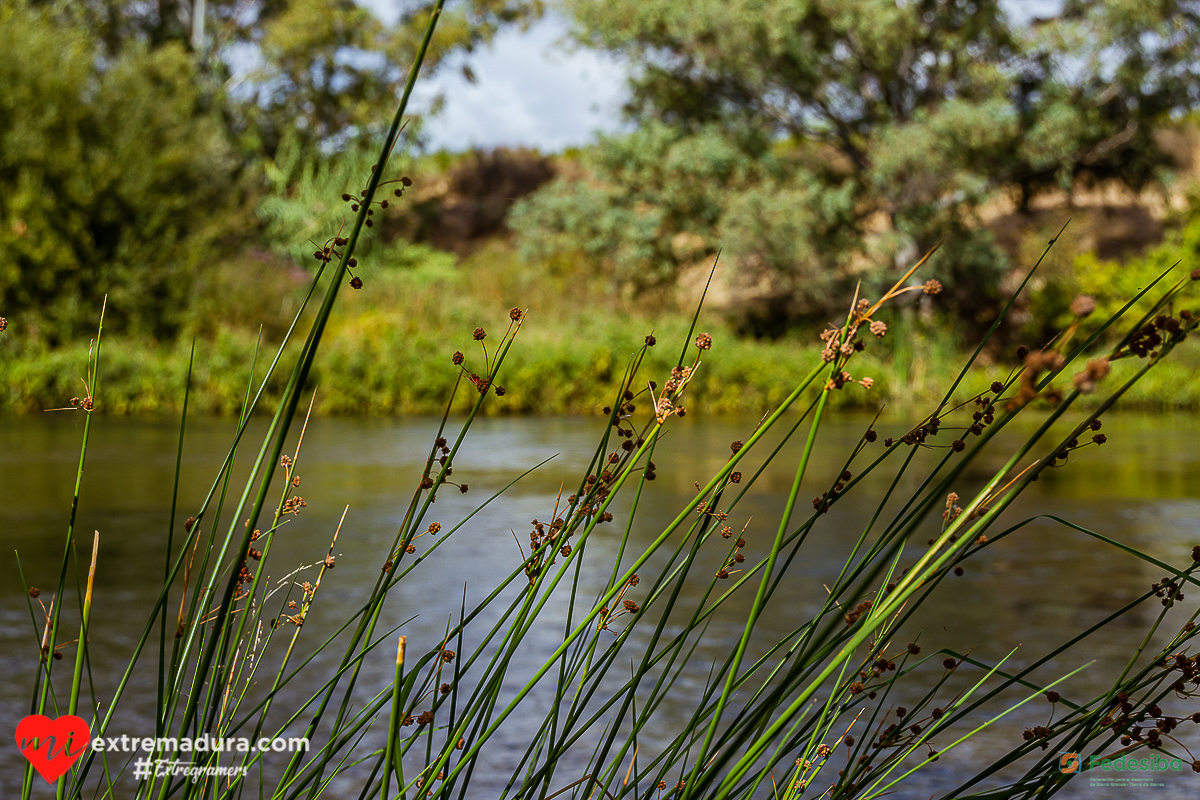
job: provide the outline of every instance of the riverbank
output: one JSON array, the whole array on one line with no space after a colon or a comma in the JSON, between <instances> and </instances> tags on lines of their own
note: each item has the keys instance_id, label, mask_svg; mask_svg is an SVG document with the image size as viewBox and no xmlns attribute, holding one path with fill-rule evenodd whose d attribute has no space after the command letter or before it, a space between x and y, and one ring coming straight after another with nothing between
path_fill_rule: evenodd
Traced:
<instances>
[{"instance_id":1,"label":"riverbank","mask_svg":"<svg viewBox=\"0 0 1200 800\"><path fill-rule=\"evenodd\" d=\"M471 338L476 325L489 331L488 343L498 340L508 320L503 306L470 318L449 319L410 310L370 310L334 317L314 368L310 388L316 388L316 415L408 415L441 413L459 374L450 357L457 349L465 353L467 370L482 372L483 348ZM484 406L487 414L598 414L607 405L629 359L652 330L659 343L647 353L648 371L664 382L686 336L689 320L680 313L655 320L619 314L560 319L539 317L535 308L529 314L498 379L507 391ZM688 391L688 411L705 414L760 414L779 403L819 360L820 342L795 336L775 341L740 339L722 324L700 323L715 339ZM871 341L855 363L854 379L871 378L871 388L851 383L833 395L834 406L923 413L936 404L970 354L950 330L895 319L884 341ZM190 341L163 345L139 339L111 337L104 340L96 405L103 414L175 414L181 406L188 365ZM30 413L67 406L71 397L82 395L89 353L87 342L52 351L28 351L0 360L0 413ZM255 356L256 333L243 329L231 329L197 340L189 405L194 413L232 415L240 411ZM1149 410L1200 410L1200 354L1185 346L1152 371L1123 398L1118 408ZM955 394L960 401L1005 377L1017 364L1015 353L983 357ZM273 408L300 346L296 341L285 353L260 408ZM277 348L274 343L261 346L254 375L257 386ZM1108 388L1138 365L1117 361ZM471 402L464 391L459 401Z\"/></svg>"}]
</instances>

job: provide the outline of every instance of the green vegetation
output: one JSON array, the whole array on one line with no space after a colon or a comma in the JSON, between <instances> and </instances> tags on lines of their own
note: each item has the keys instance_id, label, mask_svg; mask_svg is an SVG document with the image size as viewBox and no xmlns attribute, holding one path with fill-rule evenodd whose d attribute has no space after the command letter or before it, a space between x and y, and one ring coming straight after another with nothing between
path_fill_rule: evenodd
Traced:
<instances>
[{"instance_id":1,"label":"green vegetation","mask_svg":"<svg viewBox=\"0 0 1200 800\"><path fill-rule=\"evenodd\" d=\"M716 338L738 358L706 367L692 394L697 412L762 411L781 397L780 375L821 348L817 336L855 294L876 299L918 256L946 238L926 270L945 290L896 308L879 360L866 363L875 386L838 403L913 408L938 394L930 380L986 330L1043 244L1056 230L1030 210L1054 191L1150 187L1179 195L1178 157L1157 133L1176 129L1198 93L1191 70L1195 22L1179 4L1067 3L1058 17L1031 22L1006 19L997 3L867 2L856 4L625 2L567 2L580 41L622 53L632 61L634 130L555 157L520 151L455 154L423 151L419 117L409 120L388 177L410 176L414 184L362 232L354 274L365 284L330 318L324 354L314 366L318 413L433 413L452 381L442 367L462 333L514 304L532 310L511 396L488 412L593 413L608 403L596 379L614 379L638 330L681 331L720 250L711 308ZM104 413L176 412L193 339L202 358L192 408L231 415L240 405L241 367L258 343L278 345L317 265L311 256L351 218L342 194L360 192L382 129L373 112L393 95L420 40L429 3L410 4L391 26L347 0L165 2L16 0L0 8L0 40L9 56L0 68L0 244L7 256L0 268L0 413L62 407L77 392L91 323L106 297L112 371ZM1006 375L1018 344L1040 345L1069 321L1073 298L1090 293L1105 314L1178 259L1190 270L1200 218L1194 198L1162 245L1132 258L1102 260L1069 231L983 355L980 379ZM543 10L535 0L469 0L447 10L428 62L435 69ZM1130 391L1123 405L1197 408L1199 391L1185 378L1190 362L1158 386ZM1022 222L1017 240L1002 247L984 211L1010 201Z\"/></svg>"},{"instance_id":2,"label":"green vegetation","mask_svg":"<svg viewBox=\"0 0 1200 800\"><path fill-rule=\"evenodd\" d=\"M335 306L346 306L360 237L392 185L388 163L425 49L421 46L391 125L344 230L320 249L310 288L281 337L280 358L241 360L245 384L237 432L202 504L191 514L177 506L193 380L184 379L175 490L164 542L161 586L116 689L100 697L91 678L89 650L101 634L89 620L101 533L95 532L90 563L75 556L84 538L75 526L95 409L107 403L112 366L102 318L83 376L83 438L63 556L48 611L29 576L21 574L31 617L32 711L84 715L95 738L107 735L136 672L152 675L156 737L304 736L312 745L267 772L262 752L195 751L181 758L189 767L245 767L249 772L219 780L127 775L131 761L160 753L85 753L56 784L59 800L93 796L151 798L320 798L336 777L353 782L361 797L466 797L502 726L521 720L528 747L504 750L505 798L595 797L723 800L758 796L878 799L906 787L905 780L1030 700L1049 700L1050 717L1005 753L977 754L945 797L957 797L988 780L988 798L1049 797L1080 776L1063 770L1058 755L1162 754L1200 768L1173 731L1187 720L1170 707L1200 695L1200 658L1189 654L1200 606L1184 604L1184 585L1199 585L1200 544L1174 566L1055 516L1062 525L1167 574L1133 602L1020 667L911 642L906 622L945 578L1033 520L994 527L1033 480L1080 448L1104 446L1101 417L1132 387L1160 370L1200 325L1200 317L1178 307L1195 282L1186 277L1149 283L1114 314L1102 317L1081 302L1052 344L1032 350L1001 379L980 385L972 368L1014 303L1007 302L962 369L926 376L946 388L901 440L881 440L870 424L826 485L812 486L813 445L841 396L861 388L869 357L901 362L916 351L912 336L894 335L891 354L879 347L891 309L938 287L913 276L924 260L871 300L859 298L820 337L824 351L762 364L781 382L770 413L723 453L724 463L643 547L630 533L649 513L641 491L655 478L654 448L699 391L721 394L720 369L755 370L752 354L719 351L695 315L589 380L608 384L607 422L584 473L529 530L529 554L452 617L436 641L413 641L380 623L389 596L489 504L432 520L437 493L469 491L450 477L463 442L486 405L539 387L545 363L520 361L526 316L518 306L490 334L477 326L447 403L467 413L442 420L397 528L362 603L341 601L342 626L314 632L303 624L312 606L331 602L321 582L336 565L337 526L314 583L285 581L281 592L266 577L277 533L306 503L295 493L305 456L298 410L324 365L367 381L363 353L442 348L446 342L419 331L425 317L448 326L463 307L432 288L452 267L437 260L381 281L376 303L335 322ZM862 532L839 530L844 565L837 576L820 576L827 594L812 613L775 595L794 564L805 564L810 533L871 474L895 476ZM729 518L786 441L804 430L807 438L765 558L750 559ZM1119 623L1147 632L1122 669L1098 696L1075 696L1061 683L1084 667L1089 639ZM754 595L735 648L710 660L699 650L714 614L740 594ZM241 437L270 384L278 400L242 491L229 486L236 462L252 451ZM998 433L1043 400L1054 407L1044 422L1007 451ZM796 627L761 650L750 641L764 613L783 613ZM687 675L689 717L666 719L659 701ZM437 392L435 377L399 369L417 397ZM594 548L596 529L621 513L623 531ZM279 707L280 688L300 689L308 699L297 707ZM583 570L607 578L594 598L581 591ZM541 279L535 287L505 284L494 291L563 291ZM515 657L550 650L531 673ZM893 693L901 685L920 700L898 709ZM389 292L418 295L398 313ZM389 343L386 332L410 323L415 330ZM661 740L654 753L640 746L649 730ZM575 329L563 356L590 337ZM586 759L586 769L568 770L567 753ZM20 796L28 800L35 779L29 766ZM73 644L73 669L54 666ZM1044 682L1034 671L1049 666L1060 678ZM403 315L373 324L373 313ZM1012 293L1020 297L1036 265Z\"/></svg>"},{"instance_id":3,"label":"green vegetation","mask_svg":"<svg viewBox=\"0 0 1200 800\"><path fill-rule=\"evenodd\" d=\"M567 0L583 41L626 55L633 63L631 114L641 127L632 137L605 141L585 162L589 181L566 180L532 199L517 227L530 233L534 248L580 251L610 266L621 281L665 280L696 258L722 249L736 269L770 281L778 325L819 309L828 314L862 280L870 297L889 284L897 256L906 262L944 238L943 253L930 274L948 287L942 303L973 327L995 318L1008 261L978 218L981 205L1007 192L1023 210L1048 189L1070 190L1081 181L1114 180L1137 189L1166 178L1172 162L1153 135L1156 124L1193 109L1197 77L1180 65L1197 61L1198 22L1183 3L1065 2L1058 16L1030 22L1010 19L997 0L963 2L868 0L853 3L780 0Z\"/></svg>"},{"instance_id":4,"label":"green vegetation","mask_svg":"<svg viewBox=\"0 0 1200 800\"><path fill-rule=\"evenodd\" d=\"M656 314L627 309L609 294L603 280L522 268L512 250L493 244L456 265L451 255L431 252L417 265L363 271L364 289L345 293L330 320L307 386L317 389L315 408L317 414L439 414L456 379L450 360L453 351L479 352L469 332L495 318L495 309L518 306L529 309L520 346L508 357L506 396L488 404L482 413L598 413L611 402L611 387L624 371L628 353L650 331L664 341L677 341L690 322L680 312ZM307 290L287 280L274 280L262 261L251 260L214 273L196 302L212 308L213 317L227 323L198 340L189 404L194 413L238 414L245 389L245 366L252 358L258 338L255 320L267 322L268 342L282 335ZM831 405L911 413L940 398L942 376L960 362L969 343L945 314L923 319L918 308L897 308L887 313L888 334L858 360L854 378L872 377L873 388L854 387L831 398ZM689 410L701 413L761 413L775 406L790 390L791 377L823 349L815 333L797 331L773 341L739 336L729 324L714 321L709 327L722 357L704 360L689 391ZM162 343L123 336L106 343L106 388L101 412L124 414L178 413L189 363L190 339ZM0 360L0 408L21 413L62 406L79 393L90 349L86 341L54 349L21 349L6 341L11 358ZM1079 256L1078 280L1096 288L1097 316L1115 312L1124 293L1141 289L1177 261L1200 263L1198 224L1125 266ZM1200 357L1188 348L1157 368L1122 397L1120 408L1200 408ZM1015 348L1051 339L1040 322L1037 335L1012 336L1009 345L989 350L971 372L972 386L1004 378L1018 365ZM1038 318L1066 328L1076 287L1068 284L1065 292L1039 291L1030 304ZM670 353L656 349L647 356L647 368L669 369ZM275 400L283 386L269 382L266 398Z\"/></svg>"}]
</instances>

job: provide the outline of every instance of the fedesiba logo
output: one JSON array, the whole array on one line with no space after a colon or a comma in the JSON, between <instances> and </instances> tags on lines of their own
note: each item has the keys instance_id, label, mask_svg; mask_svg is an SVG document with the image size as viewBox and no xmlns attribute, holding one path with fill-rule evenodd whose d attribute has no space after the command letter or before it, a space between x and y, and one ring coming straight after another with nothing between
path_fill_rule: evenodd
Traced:
<instances>
[{"instance_id":1,"label":"fedesiba logo","mask_svg":"<svg viewBox=\"0 0 1200 800\"><path fill-rule=\"evenodd\" d=\"M1115 772L1133 773L1140 772L1151 773L1182 772L1186 764L1180 758L1157 755L1146 757L1139 757L1133 754L1125 754L1113 757L1098 755L1087 756L1086 771ZM1084 763L1078 753L1068 752L1059 755L1059 771L1064 774L1075 774L1084 769ZM1191 765L1195 771L1200 772L1200 760Z\"/></svg>"}]
</instances>

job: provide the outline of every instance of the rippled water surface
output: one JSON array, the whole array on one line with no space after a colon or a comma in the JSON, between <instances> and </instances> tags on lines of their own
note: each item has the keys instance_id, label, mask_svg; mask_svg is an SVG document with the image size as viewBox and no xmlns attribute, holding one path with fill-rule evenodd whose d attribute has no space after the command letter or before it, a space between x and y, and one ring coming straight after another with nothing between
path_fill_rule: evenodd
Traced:
<instances>
[{"instance_id":1,"label":"rippled water surface","mask_svg":"<svg viewBox=\"0 0 1200 800\"><path fill-rule=\"evenodd\" d=\"M550 519L560 488L569 495L587 464L604 423L593 418L479 420L456 461L454 479L470 484L470 493L440 492L432 517L448 527L525 470L554 457L484 509L397 587L385 607L380 631L398 626L418 650L436 645L465 600L469 609L522 561L513 531L526 547L530 519ZM945 581L905 627L904 639L919 638L926 652L948 647L990 662L1011 652L1013 669L1036 660L1061 641L1139 596L1163 571L1044 517L985 550L966 565L966 575ZM323 558L344 510L346 518L336 545L337 568L328 574L300 640L311 645L333 631L358 605L377 576L434 436L436 419L321 419L308 425L299 471L306 508L280 531L267 571L272 581ZM101 535L91 639L91 674L96 698L109 697L158 595L174 473L177 421L96 417L87 461L77 530ZM1003 520L1009 525L1038 513L1059 516L1174 564L1183 564L1200 538L1200 421L1192 416L1114 416L1104 422L1109 444L1085 449L1037 482ZM0 747L0 798L18 796L23 761L10 742L15 723L28 712L39 643L17 568L47 596L57 581L82 430L80 414L0 419L0 669L0 715L9 745ZM852 497L823 516L759 622L752 655L797 626L818 605L895 474L893 465L870 475ZM727 457L731 440L747 438L757 419L691 418L676 421L654 455L659 475L644 498L631 537L638 552L679 512ZM1119 673L1162 607L1146 603L1101 633L1051 660L1035 677L1045 681L1092 662L1061 689L1066 697L1086 698L1102 691ZM915 798L944 793L1020 740L1023 727L1047 723L1052 708L1039 697L923 771L894 796ZM743 590L715 617L695 655L695 666L669 695L641 744L647 754L683 724L705 682L708 666L736 646L753 594ZM767 551L792 479L801 443L789 441L730 517L735 528L746 526L750 562ZM182 466L176 532L205 495L234 428L228 419L191 421ZM496 798L549 700L537 692L484 752L469 798ZM808 500L828 485L869 420L844 416L823 427L796 519L810 511ZM1200 775L1155 776L1161 786L1101 788L1076 779L1060 796L1079 798L1191 798L1200 795ZM153 731L155 653L150 650L114 725L115 732L146 736ZM592 598L608 577L621 535L620 525L598 527L581 574L580 598ZM562 616L534 628L510 673L515 689L563 639ZM972 466L958 493L967 496L1003 461L1004 449L1032 427L1004 432L994 456ZM392 657L381 649L359 678L362 701L391 683ZM923 453L893 494L903 499L915 491L938 452ZM581 774L594 739L585 739L559 770L563 786ZM328 798L358 797L362 778L332 783ZM315 690L315 677L283 693L280 708ZM698 578L719 567L724 550L715 544L700 556L710 561ZM264 425L256 421L244 442L245 454L256 450ZM498 606L473 624L479 633L501 620ZM1159 628L1176 632L1186 616L1175 609ZM705 582L687 586L682 602L699 599ZM880 425L882 435L903 433L902 420ZM314 661L311 675L327 670L332 655ZM1197 736L1185 729L1182 740L1196 748ZM893 501L881 519L890 519L900 505ZM629 643L632 658L647 633ZM1200 711L1182 702L1176 713ZM652 576L657 558L641 571ZM926 525L933 536L941 519ZM132 776L119 778L132 791Z\"/></svg>"}]
</instances>

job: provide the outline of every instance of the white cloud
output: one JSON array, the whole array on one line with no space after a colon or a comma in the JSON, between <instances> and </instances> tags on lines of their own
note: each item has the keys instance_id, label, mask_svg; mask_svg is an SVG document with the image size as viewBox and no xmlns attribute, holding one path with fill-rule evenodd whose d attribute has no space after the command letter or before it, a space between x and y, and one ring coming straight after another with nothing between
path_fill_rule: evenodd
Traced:
<instances>
[{"instance_id":1,"label":"white cloud","mask_svg":"<svg viewBox=\"0 0 1200 800\"><path fill-rule=\"evenodd\" d=\"M525 31L514 28L503 30L490 45L444 66L437 74L421 83L414 99L428 104L440 92L446 101L441 113L427 121L425 130L430 147L460 150L472 147L525 146L552 152L591 141L596 133L624 129L620 109L627 96L625 67L615 56L589 49L572 47L566 42L567 22L559 16L548 15ZM397 0L358 0L387 22L395 20L400 12ZM473 85L461 73L461 64L468 63L477 80Z\"/></svg>"}]
</instances>

